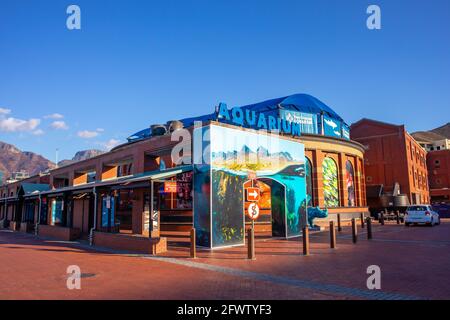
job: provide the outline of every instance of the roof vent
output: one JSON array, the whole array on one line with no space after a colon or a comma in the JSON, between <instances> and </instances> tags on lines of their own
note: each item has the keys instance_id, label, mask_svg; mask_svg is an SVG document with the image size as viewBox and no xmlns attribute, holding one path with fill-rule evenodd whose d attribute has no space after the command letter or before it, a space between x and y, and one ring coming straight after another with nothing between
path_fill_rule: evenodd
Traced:
<instances>
[{"instance_id":1,"label":"roof vent","mask_svg":"<svg viewBox=\"0 0 450 320\"><path fill-rule=\"evenodd\" d=\"M167 127L161 124L154 124L156 125L151 125L151 132L152 136L161 136L166 134L167 132Z\"/></svg>"}]
</instances>

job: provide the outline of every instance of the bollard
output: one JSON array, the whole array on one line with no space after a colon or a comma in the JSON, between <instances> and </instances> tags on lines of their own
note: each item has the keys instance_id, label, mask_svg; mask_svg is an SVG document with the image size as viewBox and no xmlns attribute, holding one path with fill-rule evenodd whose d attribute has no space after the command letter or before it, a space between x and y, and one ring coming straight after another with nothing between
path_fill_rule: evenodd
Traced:
<instances>
[{"instance_id":1,"label":"bollard","mask_svg":"<svg viewBox=\"0 0 450 320\"><path fill-rule=\"evenodd\" d=\"M362 212L360 215L361 224L361 228L364 228L365 226L364 219L364 215Z\"/></svg>"},{"instance_id":2,"label":"bollard","mask_svg":"<svg viewBox=\"0 0 450 320\"><path fill-rule=\"evenodd\" d=\"M356 243L357 241L357 227L355 218L352 218L351 222L352 224L352 237L353 243Z\"/></svg>"},{"instance_id":3,"label":"bollard","mask_svg":"<svg viewBox=\"0 0 450 320\"><path fill-rule=\"evenodd\" d=\"M256 260L255 253L254 234L254 230L253 228L249 228L248 231L248 259L252 260Z\"/></svg>"},{"instance_id":4,"label":"bollard","mask_svg":"<svg viewBox=\"0 0 450 320\"><path fill-rule=\"evenodd\" d=\"M341 224L341 218L339 212L337 215L337 222L338 228L338 232L341 232L342 231Z\"/></svg>"},{"instance_id":5,"label":"bollard","mask_svg":"<svg viewBox=\"0 0 450 320\"><path fill-rule=\"evenodd\" d=\"M396 212L396 217L397 225L401 224L400 223L400 214L398 210Z\"/></svg>"},{"instance_id":6,"label":"bollard","mask_svg":"<svg viewBox=\"0 0 450 320\"><path fill-rule=\"evenodd\" d=\"M384 225L384 212L381 212L381 217L380 215L379 221L381 225Z\"/></svg>"},{"instance_id":7,"label":"bollard","mask_svg":"<svg viewBox=\"0 0 450 320\"><path fill-rule=\"evenodd\" d=\"M366 218L367 228L367 238L368 240L372 239L372 231L371 218L369 217Z\"/></svg>"},{"instance_id":8,"label":"bollard","mask_svg":"<svg viewBox=\"0 0 450 320\"><path fill-rule=\"evenodd\" d=\"M190 234L190 258L196 258L196 232L195 228L192 228Z\"/></svg>"},{"instance_id":9,"label":"bollard","mask_svg":"<svg viewBox=\"0 0 450 320\"><path fill-rule=\"evenodd\" d=\"M335 249L336 247L336 232L334 224L334 221L330 221L330 248Z\"/></svg>"},{"instance_id":10,"label":"bollard","mask_svg":"<svg viewBox=\"0 0 450 320\"><path fill-rule=\"evenodd\" d=\"M303 227L303 255L309 255L309 231L308 227Z\"/></svg>"}]
</instances>

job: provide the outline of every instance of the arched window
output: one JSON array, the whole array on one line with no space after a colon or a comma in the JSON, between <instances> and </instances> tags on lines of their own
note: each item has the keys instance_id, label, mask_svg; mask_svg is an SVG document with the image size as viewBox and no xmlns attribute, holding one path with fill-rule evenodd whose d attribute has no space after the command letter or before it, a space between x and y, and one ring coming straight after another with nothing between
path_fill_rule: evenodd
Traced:
<instances>
[{"instance_id":1,"label":"arched window","mask_svg":"<svg viewBox=\"0 0 450 320\"><path fill-rule=\"evenodd\" d=\"M323 185L324 199L325 207L339 207L339 199L338 176L338 169L336 163L333 159L327 157L323 161L322 167L323 175Z\"/></svg>"},{"instance_id":2,"label":"arched window","mask_svg":"<svg viewBox=\"0 0 450 320\"><path fill-rule=\"evenodd\" d=\"M312 172L312 165L310 160L306 157L305 158L305 172L306 182L307 202L307 206L311 208L314 204L314 192Z\"/></svg>"},{"instance_id":3,"label":"arched window","mask_svg":"<svg viewBox=\"0 0 450 320\"><path fill-rule=\"evenodd\" d=\"M346 182L348 194L348 206L356 206L355 187L355 182L354 184L355 179L354 174L354 169L352 164L349 160L346 163Z\"/></svg>"}]
</instances>

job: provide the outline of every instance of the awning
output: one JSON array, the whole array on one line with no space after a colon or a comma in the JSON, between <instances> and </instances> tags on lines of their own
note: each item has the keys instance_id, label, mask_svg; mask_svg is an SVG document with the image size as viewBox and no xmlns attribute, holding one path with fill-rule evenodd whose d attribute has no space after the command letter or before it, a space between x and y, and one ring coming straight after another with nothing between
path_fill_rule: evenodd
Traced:
<instances>
[{"instance_id":1,"label":"awning","mask_svg":"<svg viewBox=\"0 0 450 320\"><path fill-rule=\"evenodd\" d=\"M132 183L145 181L165 179L170 178L182 173L189 172L193 170L193 168L190 164L185 166L181 166L164 170L160 170L149 172L133 176L126 181L125 182L126 185Z\"/></svg>"},{"instance_id":2,"label":"awning","mask_svg":"<svg viewBox=\"0 0 450 320\"><path fill-rule=\"evenodd\" d=\"M26 183L22 183L19 191L19 195L21 195L24 197L34 197L38 196L41 192L50 190L50 186L47 184L38 184Z\"/></svg>"},{"instance_id":3,"label":"awning","mask_svg":"<svg viewBox=\"0 0 450 320\"><path fill-rule=\"evenodd\" d=\"M127 186L134 183L170 178L182 173L188 172L193 170L193 167L190 165L186 165L168 169L152 171L125 177L118 178L100 182L94 182L86 184L75 186L40 192L41 195L47 195L62 194L66 192L70 192L83 190L85 192L92 192L94 188L103 187L114 186L118 185Z\"/></svg>"},{"instance_id":4,"label":"awning","mask_svg":"<svg viewBox=\"0 0 450 320\"><path fill-rule=\"evenodd\" d=\"M12 202L20 200L16 197L7 197L9 198L4 198L0 199L0 201L5 202Z\"/></svg>"}]
</instances>

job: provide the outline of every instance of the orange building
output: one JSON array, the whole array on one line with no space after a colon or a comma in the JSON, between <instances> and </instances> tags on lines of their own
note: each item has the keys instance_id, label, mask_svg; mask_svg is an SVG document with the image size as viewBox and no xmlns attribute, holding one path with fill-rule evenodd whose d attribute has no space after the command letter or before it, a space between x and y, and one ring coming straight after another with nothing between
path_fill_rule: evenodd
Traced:
<instances>
[{"instance_id":1,"label":"orange building","mask_svg":"<svg viewBox=\"0 0 450 320\"><path fill-rule=\"evenodd\" d=\"M406 130L404 125L395 125L368 119L363 119L351 125L351 136L352 140L357 141L366 147L364 158L365 175L367 188L378 186L382 186L384 192L393 194L396 183L400 188L399 192L406 195L411 204L430 203L430 196L428 184L427 157L427 153L414 139Z\"/></svg>"}]
</instances>

